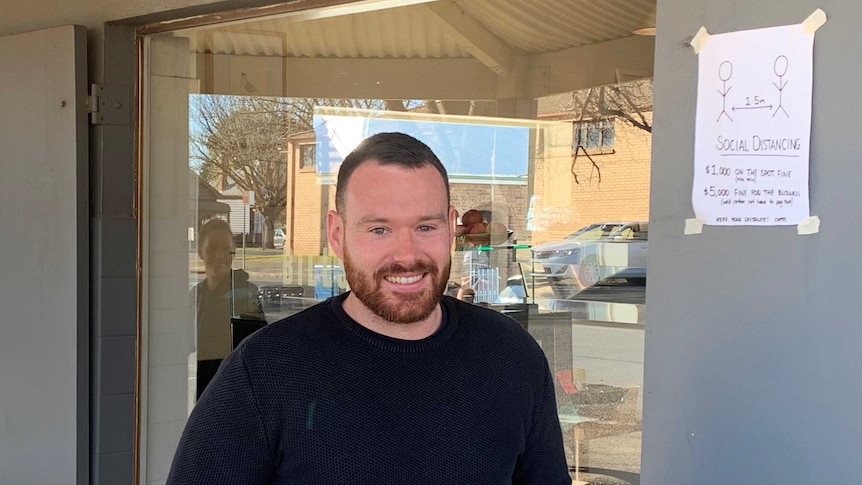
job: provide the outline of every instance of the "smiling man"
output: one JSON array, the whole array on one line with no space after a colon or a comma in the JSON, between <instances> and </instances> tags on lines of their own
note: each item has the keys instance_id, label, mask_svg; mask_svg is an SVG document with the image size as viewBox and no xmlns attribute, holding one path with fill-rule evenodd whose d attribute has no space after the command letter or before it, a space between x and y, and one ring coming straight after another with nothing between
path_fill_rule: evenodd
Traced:
<instances>
[{"instance_id":1,"label":"smiling man","mask_svg":"<svg viewBox=\"0 0 862 485\"><path fill-rule=\"evenodd\" d=\"M270 325L250 337L227 358L190 417L176 453L168 484L469 484L570 485L556 410L552 378L540 347L517 322L493 311L443 296L449 274L456 211L450 204L447 173L435 154L422 142L401 133L382 133L366 139L342 162L336 188L336 209L327 215L329 243L342 260L351 291Z\"/></svg>"},{"instance_id":2,"label":"smiling man","mask_svg":"<svg viewBox=\"0 0 862 485\"><path fill-rule=\"evenodd\" d=\"M344 303L344 308L350 316L370 329L385 335L413 340L429 336L439 327L441 319L440 301L445 290L450 269L450 250L453 239L455 212L449 201L448 185L443 167L430 150L418 150L418 141L405 145L404 152L412 155L413 163L405 164L401 150L373 155L373 138L345 161L343 169L339 173L339 182L336 195L336 210L328 214L329 239L333 250L343 261L351 291ZM409 141L406 135L393 135L377 137L381 140ZM366 163L348 163L368 156ZM434 157L433 161L423 161L428 157Z\"/></svg>"}]
</instances>

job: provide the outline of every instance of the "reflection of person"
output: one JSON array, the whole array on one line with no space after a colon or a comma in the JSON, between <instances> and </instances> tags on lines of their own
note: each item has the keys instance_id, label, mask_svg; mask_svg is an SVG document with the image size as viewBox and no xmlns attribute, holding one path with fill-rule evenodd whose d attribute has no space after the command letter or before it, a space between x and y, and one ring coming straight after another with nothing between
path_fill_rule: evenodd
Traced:
<instances>
[{"instance_id":1,"label":"reflection of person","mask_svg":"<svg viewBox=\"0 0 862 485\"><path fill-rule=\"evenodd\" d=\"M200 396L218 369L221 362L231 351L230 317L237 316L248 318L263 319L257 287L248 281L248 273L242 270L231 270L234 252L233 235L228 223L219 219L212 219L202 225L198 240L198 251L205 268L205 278L194 287L192 294L194 301L197 338L197 395Z\"/></svg>"},{"instance_id":2,"label":"reflection of person","mask_svg":"<svg viewBox=\"0 0 862 485\"><path fill-rule=\"evenodd\" d=\"M472 302L475 301L476 292L484 290L488 286L486 282L482 283L480 275L490 269L489 251L478 250L480 246L488 246L487 242L482 241L480 237L467 235L465 239L467 243L460 249L463 253L462 260L462 274L460 286L456 296L459 299Z\"/></svg>"},{"instance_id":3,"label":"reflection of person","mask_svg":"<svg viewBox=\"0 0 862 485\"><path fill-rule=\"evenodd\" d=\"M459 249L463 254L461 282L456 297L459 299L472 302L476 300L477 293L481 295L479 301L486 302L493 302L498 301L499 273L492 264L491 257L493 247L505 244L509 238L509 232L506 226L499 222L485 222L481 219L470 228L478 226L482 227L480 231L469 229L464 234L465 245ZM464 215L474 212L481 217L481 212L474 210L469 210Z\"/></svg>"},{"instance_id":4,"label":"reflection of person","mask_svg":"<svg viewBox=\"0 0 862 485\"><path fill-rule=\"evenodd\" d=\"M342 163L336 187L336 210L328 213L328 236L333 251L343 260L350 291L268 326L244 341L225 361L221 371L193 411L181 439L167 484L346 484L570 484L555 403L553 380L540 347L518 323L496 312L443 296L450 268L454 223L445 169L427 146L407 135L386 132L364 140Z\"/></svg>"}]
</instances>

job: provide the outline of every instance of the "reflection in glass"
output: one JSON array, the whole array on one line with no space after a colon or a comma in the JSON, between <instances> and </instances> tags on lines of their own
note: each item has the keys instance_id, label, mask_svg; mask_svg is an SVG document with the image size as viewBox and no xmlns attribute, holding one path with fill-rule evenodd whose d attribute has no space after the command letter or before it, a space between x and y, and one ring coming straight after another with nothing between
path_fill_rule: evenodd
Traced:
<instances>
[{"instance_id":1,"label":"reflection in glass","mask_svg":"<svg viewBox=\"0 0 862 485\"><path fill-rule=\"evenodd\" d=\"M197 395L198 399L215 374L221 362L232 351L231 330L231 317L254 320L265 320L258 292L258 287L249 281L249 274L241 269L231 269L235 254L234 237L229 224L221 219L213 219L206 222L201 226L198 238L198 254L203 262L205 275L204 279L195 285L192 290L195 312L195 324L197 339Z\"/></svg>"}]
</instances>

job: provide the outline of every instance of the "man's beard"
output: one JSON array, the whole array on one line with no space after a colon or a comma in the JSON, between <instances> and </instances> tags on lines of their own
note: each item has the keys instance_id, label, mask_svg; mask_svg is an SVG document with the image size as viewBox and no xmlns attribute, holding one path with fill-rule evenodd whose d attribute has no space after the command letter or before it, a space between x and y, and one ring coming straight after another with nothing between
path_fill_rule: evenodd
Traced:
<instances>
[{"instance_id":1,"label":"man's beard","mask_svg":"<svg viewBox=\"0 0 862 485\"><path fill-rule=\"evenodd\" d=\"M393 264L377 269L371 277L353 264L349 252L345 247L344 260L345 274L351 291L364 305L377 315L390 322L406 324L418 322L428 317L434 310L441 300L447 285L445 278L449 276L452 260L448 260L442 274L434 262L424 261L408 266ZM387 295L381 287L385 275L395 275L427 273L426 277L430 277L432 284L416 292L396 292Z\"/></svg>"}]
</instances>

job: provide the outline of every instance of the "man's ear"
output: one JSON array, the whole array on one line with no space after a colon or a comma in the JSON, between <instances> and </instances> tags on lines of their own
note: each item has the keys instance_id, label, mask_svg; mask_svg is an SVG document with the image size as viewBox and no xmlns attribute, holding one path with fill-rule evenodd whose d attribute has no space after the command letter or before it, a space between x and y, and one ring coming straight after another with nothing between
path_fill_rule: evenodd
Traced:
<instances>
[{"instance_id":1,"label":"man's ear","mask_svg":"<svg viewBox=\"0 0 862 485\"><path fill-rule=\"evenodd\" d=\"M329 244L332 250L338 258L343 260L344 248L344 223L340 214L334 210L330 210L327 215L327 233Z\"/></svg>"}]
</instances>

